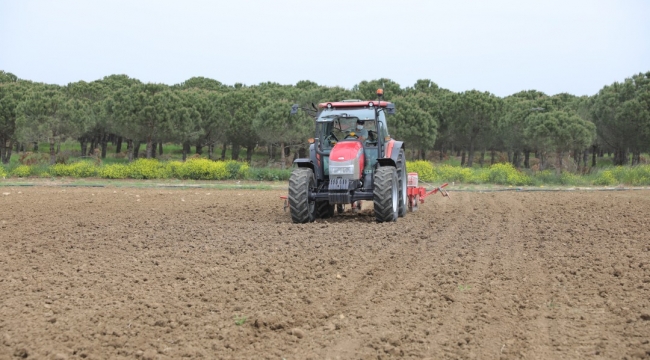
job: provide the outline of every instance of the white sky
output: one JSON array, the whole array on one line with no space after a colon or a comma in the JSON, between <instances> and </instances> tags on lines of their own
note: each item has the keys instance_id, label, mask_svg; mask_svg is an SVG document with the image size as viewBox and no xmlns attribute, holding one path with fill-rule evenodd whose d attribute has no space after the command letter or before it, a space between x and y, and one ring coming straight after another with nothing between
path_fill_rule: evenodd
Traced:
<instances>
[{"instance_id":1,"label":"white sky","mask_svg":"<svg viewBox=\"0 0 650 360\"><path fill-rule=\"evenodd\" d=\"M361 81L387 77L404 87L413 85L417 79L431 79L440 86L456 91L476 89L505 96L521 90L535 89L551 94L567 92L577 95L593 95L603 86L641 72L650 71L650 0L474 0L437 1L417 0L337 0L321 1L289 0L187 0L183 1L159 0L0 0L0 70L11 72L23 79L61 84L82 80L91 81L112 74L125 74L146 82L178 83L194 76L209 77L230 85L239 82L251 85L268 81L294 85L298 80L311 80L323 85L351 87Z\"/></svg>"}]
</instances>

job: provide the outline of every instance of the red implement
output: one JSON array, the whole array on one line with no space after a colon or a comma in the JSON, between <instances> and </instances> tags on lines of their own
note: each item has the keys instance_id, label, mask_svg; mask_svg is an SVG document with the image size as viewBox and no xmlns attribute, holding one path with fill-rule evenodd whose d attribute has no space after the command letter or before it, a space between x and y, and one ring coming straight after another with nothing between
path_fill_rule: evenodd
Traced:
<instances>
[{"instance_id":1,"label":"red implement","mask_svg":"<svg viewBox=\"0 0 650 360\"><path fill-rule=\"evenodd\" d=\"M446 183L428 192L425 187L418 187L418 173L408 173L407 196L408 194L408 206L411 211L417 211L419 203L424 203L424 199L428 196L440 192L442 196L449 197L448 192L444 188L449 185Z\"/></svg>"}]
</instances>

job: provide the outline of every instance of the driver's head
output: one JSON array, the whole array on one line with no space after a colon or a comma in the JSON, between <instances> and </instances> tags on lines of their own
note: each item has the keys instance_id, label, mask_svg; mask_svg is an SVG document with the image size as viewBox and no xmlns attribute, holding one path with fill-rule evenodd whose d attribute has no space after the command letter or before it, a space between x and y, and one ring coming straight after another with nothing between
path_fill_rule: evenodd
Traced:
<instances>
[{"instance_id":1,"label":"driver's head","mask_svg":"<svg viewBox=\"0 0 650 360\"><path fill-rule=\"evenodd\" d=\"M359 120L357 120L356 126L357 130L363 130L364 126L364 125L363 121Z\"/></svg>"}]
</instances>

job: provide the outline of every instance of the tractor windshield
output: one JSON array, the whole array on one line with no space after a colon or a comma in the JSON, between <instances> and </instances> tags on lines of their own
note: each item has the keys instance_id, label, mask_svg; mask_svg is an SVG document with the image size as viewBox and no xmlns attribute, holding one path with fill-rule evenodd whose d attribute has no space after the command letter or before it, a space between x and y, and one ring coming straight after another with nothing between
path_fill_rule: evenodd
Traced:
<instances>
[{"instance_id":1,"label":"tractor windshield","mask_svg":"<svg viewBox=\"0 0 650 360\"><path fill-rule=\"evenodd\" d=\"M371 145L376 144L376 125L374 119L364 119L354 116L348 116L348 114L343 113L341 114L326 116L319 118L317 123L319 138L324 140L320 142L323 150L331 149L337 142L348 139L357 139L362 141L366 145Z\"/></svg>"}]
</instances>

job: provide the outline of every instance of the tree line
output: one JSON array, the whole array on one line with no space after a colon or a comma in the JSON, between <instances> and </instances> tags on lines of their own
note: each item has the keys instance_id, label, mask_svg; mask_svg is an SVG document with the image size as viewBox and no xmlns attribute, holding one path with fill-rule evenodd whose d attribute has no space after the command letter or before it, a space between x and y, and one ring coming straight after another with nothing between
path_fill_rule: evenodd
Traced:
<instances>
[{"instance_id":1,"label":"tree line","mask_svg":"<svg viewBox=\"0 0 650 360\"><path fill-rule=\"evenodd\" d=\"M225 159L229 147L232 159L239 160L243 149L248 162L257 146L265 146L271 160L279 156L282 161L292 153L303 156L307 145L306 139L313 136L314 120L305 112L289 117L291 104L309 105L313 103L346 99L373 99L377 88L383 87L386 99L395 103L398 113L389 119L389 131L393 137L405 141L412 157L425 159L435 154L442 159L450 154L459 154L464 167L487 159L494 164L496 153L507 153L508 161L519 167L530 167L531 154L539 160L539 169L549 168L551 156L562 166L562 159L570 155L575 163L587 167L590 154L593 167L599 154L613 153L615 165L639 164L642 153L650 151L650 72L636 74L622 81L605 86L594 96L576 96L565 93L550 96L540 91L525 90L503 98L487 92L476 91L454 92L440 87L431 80L418 80L413 86L403 87L388 79L363 81L350 89L322 86L310 81L301 81L294 85L282 85L270 82L249 86L238 84L229 86L209 78L195 77L176 85L145 83L125 75L111 75L92 82L79 81L63 86L21 80L13 74L0 70L0 159L8 164L12 152L30 150L40 142L49 142L50 163L56 162L56 145L69 139L77 139L83 157L98 149L98 156L106 157L108 142L115 143L117 153L124 153L131 160L139 156L143 145L148 159L161 154L163 142L181 144L184 160L191 153L206 154L211 159Z\"/></svg>"}]
</instances>

